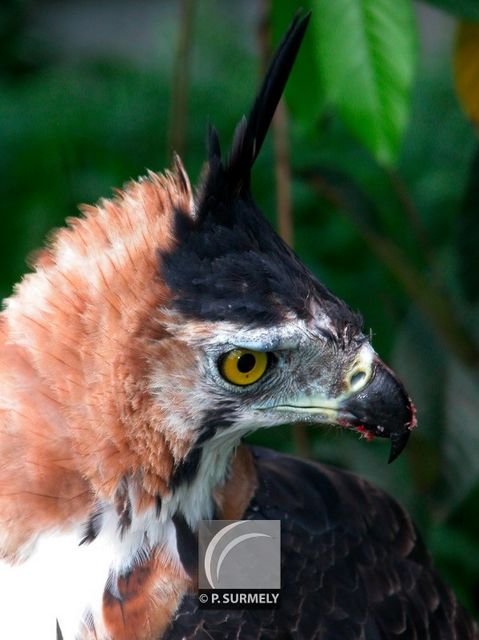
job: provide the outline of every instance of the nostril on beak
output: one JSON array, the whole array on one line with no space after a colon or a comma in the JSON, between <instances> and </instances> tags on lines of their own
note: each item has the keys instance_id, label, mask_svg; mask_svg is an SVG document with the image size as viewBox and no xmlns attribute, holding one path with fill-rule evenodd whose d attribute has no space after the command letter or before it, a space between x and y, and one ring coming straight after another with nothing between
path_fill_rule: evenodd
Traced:
<instances>
[{"instance_id":1,"label":"nostril on beak","mask_svg":"<svg viewBox=\"0 0 479 640\"><path fill-rule=\"evenodd\" d=\"M350 380L350 389L355 390L363 386L367 376L366 372L362 370L357 370L351 375Z\"/></svg>"}]
</instances>

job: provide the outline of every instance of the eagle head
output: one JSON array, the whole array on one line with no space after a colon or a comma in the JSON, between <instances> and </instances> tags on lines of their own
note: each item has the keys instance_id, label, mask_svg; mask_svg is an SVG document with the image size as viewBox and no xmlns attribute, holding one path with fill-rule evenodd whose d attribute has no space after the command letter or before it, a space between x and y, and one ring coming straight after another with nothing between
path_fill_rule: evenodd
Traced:
<instances>
[{"instance_id":1,"label":"eagle head","mask_svg":"<svg viewBox=\"0 0 479 640\"><path fill-rule=\"evenodd\" d=\"M155 502L163 521L181 511L190 524L213 513L212 492L227 478L232 453L243 435L255 429L288 423L335 424L392 440L391 461L402 451L415 424L415 409L401 383L377 356L362 329L360 316L323 286L270 226L251 196L250 175L305 32L309 16L295 19L274 57L249 116L238 124L230 153L223 158L216 129L209 129L207 166L200 186L194 194L180 160L175 158L175 170L130 183L115 198L83 209L84 216L71 221L37 257L34 272L24 278L0 315L0 550L4 557L25 556L41 531L91 519L92 511L113 506L126 527L133 515Z\"/></svg>"},{"instance_id":2,"label":"eagle head","mask_svg":"<svg viewBox=\"0 0 479 640\"><path fill-rule=\"evenodd\" d=\"M334 424L355 429L368 438L376 436L391 438L390 462L404 449L415 423L415 409L402 384L376 354L362 328L362 318L319 282L272 228L255 203L250 191L250 173L305 32L309 16L293 22L274 58L248 118L243 118L237 127L230 153L223 160L217 131L211 126L208 133L208 163L203 181L189 210L176 209L174 213L174 245L158 252L159 272L171 293L169 333L184 341L195 358L191 378L195 380L194 391L187 389L181 407L193 399L195 417L189 421L195 435L191 450L172 476L174 484L192 481L207 450L227 450L244 434L254 429L289 423ZM166 399L173 392L174 381L160 363L156 377L158 393Z\"/></svg>"}]
</instances>

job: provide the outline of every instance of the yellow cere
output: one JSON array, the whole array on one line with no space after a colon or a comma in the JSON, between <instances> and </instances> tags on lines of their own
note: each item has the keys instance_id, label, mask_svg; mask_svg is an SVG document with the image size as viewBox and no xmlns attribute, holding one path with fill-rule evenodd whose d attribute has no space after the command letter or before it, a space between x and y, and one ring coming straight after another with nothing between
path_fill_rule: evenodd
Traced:
<instances>
[{"instance_id":1,"label":"yellow cere","mask_svg":"<svg viewBox=\"0 0 479 640\"><path fill-rule=\"evenodd\" d=\"M244 386L252 384L259 380L266 372L268 365L268 355L265 353L241 348L237 348L226 354L221 363L221 372L224 378L229 382L236 385Z\"/></svg>"}]
</instances>

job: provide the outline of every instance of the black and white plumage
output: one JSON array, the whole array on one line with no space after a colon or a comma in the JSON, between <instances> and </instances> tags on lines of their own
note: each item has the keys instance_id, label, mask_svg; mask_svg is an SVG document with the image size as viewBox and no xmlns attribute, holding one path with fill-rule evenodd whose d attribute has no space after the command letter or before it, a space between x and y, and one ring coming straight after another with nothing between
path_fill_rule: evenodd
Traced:
<instances>
[{"instance_id":1,"label":"black and white plumage","mask_svg":"<svg viewBox=\"0 0 479 640\"><path fill-rule=\"evenodd\" d=\"M473 622L435 572L428 553L407 513L388 495L353 474L327 466L304 461L255 447L253 453L259 481L258 488L244 514L245 519L280 519L282 523L282 608L273 610L213 611L199 609L195 595L185 598L163 640L294 640L465 640L479 637Z\"/></svg>"}]
</instances>

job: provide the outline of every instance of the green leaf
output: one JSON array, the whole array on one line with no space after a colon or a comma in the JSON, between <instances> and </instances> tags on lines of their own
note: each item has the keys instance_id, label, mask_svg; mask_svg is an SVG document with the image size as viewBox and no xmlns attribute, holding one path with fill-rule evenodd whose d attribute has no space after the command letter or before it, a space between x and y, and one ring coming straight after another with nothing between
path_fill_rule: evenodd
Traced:
<instances>
[{"instance_id":1,"label":"green leaf","mask_svg":"<svg viewBox=\"0 0 479 640\"><path fill-rule=\"evenodd\" d=\"M477 0L424 0L429 4L462 18L474 20L479 20L479 4Z\"/></svg>"},{"instance_id":2,"label":"green leaf","mask_svg":"<svg viewBox=\"0 0 479 640\"><path fill-rule=\"evenodd\" d=\"M320 61L321 75L327 96L338 109L343 120L382 165L392 165L397 161L402 135L408 120L411 90L416 61L416 31L411 0L317 0L315 11L317 15L317 53Z\"/></svg>"}]
</instances>

